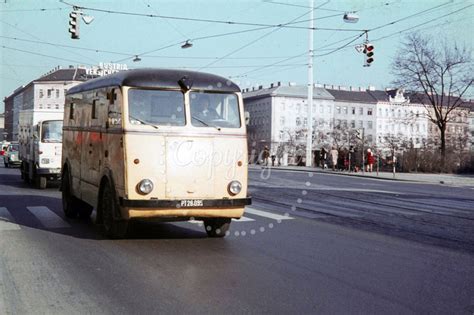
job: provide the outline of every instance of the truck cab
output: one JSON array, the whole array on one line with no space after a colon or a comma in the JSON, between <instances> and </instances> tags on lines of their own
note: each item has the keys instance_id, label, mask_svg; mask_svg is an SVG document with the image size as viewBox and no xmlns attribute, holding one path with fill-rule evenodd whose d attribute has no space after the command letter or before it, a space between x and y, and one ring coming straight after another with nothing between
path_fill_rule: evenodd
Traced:
<instances>
[{"instance_id":1,"label":"truck cab","mask_svg":"<svg viewBox=\"0 0 474 315\"><path fill-rule=\"evenodd\" d=\"M20 138L21 177L26 181L34 183L37 188L44 189L49 181L60 181L61 158L62 148L62 129L63 123L62 119L55 119L53 120L39 120L34 124L21 126L20 131Z\"/></svg>"}]
</instances>

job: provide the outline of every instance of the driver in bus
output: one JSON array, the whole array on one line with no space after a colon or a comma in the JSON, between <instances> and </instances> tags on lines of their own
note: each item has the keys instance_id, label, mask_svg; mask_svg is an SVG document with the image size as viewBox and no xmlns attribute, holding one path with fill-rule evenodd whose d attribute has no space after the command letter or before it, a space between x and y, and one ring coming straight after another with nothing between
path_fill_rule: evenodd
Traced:
<instances>
[{"instance_id":1,"label":"driver in bus","mask_svg":"<svg viewBox=\"0 0 474 315\"><path fill-rule=\"evenodd\" d=\"M214 106L212 106L209 97L205 96L200 99L200 100L198 108L199 108L198 114L198 117L206 120L210 120L219 119L220 117L216 110Z\"/></svg>"}]
</instances>

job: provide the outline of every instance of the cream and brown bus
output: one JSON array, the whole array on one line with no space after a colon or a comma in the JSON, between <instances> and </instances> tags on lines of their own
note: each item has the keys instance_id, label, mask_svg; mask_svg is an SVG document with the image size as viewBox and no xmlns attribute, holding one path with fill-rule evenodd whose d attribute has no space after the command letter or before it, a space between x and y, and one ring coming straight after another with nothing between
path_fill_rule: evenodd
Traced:
<instances>
[{"instance_id":1,"label":"cream and brown bus","mask_svg":"<svg viewBox=\"0 0 474 315\"><path fill-rule=\"evenodd\" d=\"M70 89L67 94L64 113L62 164L62 196L64 213L68 217L89 217L96 207L96 222L100 224L105 235L111 238L124 237L130 221L136 219L150 219L162 221L202 220L207 233L212 237L221 237L227 235L232 218L240 218L251 200L247 195L247 139L242 97L238 86L225 78L211 74L181 70L159 69L136 69L117 73L85 82Z\"/></svg>"}]
</instances>

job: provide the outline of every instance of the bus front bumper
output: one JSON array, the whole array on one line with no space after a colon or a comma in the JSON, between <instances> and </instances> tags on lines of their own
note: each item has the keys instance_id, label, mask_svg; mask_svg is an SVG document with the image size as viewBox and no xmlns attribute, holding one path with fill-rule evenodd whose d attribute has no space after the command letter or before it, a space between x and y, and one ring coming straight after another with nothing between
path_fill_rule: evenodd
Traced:
<instances>
[{"instance_id":1,"label":"bus front bumper","mask_svg":"<svg viewBox=\"0 0 474 315\"><path fill-rule=\"evenodd\" d=\"M177 219L200 218L210 218L214 217L227 218L240 218L244 212L245 206L251 204L251 198L227 199L193 199L171 200L133 200L120 198L119 202L122 209L122 216L124 219L141 218L173 218Z\"/></svg>"}]
</instances>

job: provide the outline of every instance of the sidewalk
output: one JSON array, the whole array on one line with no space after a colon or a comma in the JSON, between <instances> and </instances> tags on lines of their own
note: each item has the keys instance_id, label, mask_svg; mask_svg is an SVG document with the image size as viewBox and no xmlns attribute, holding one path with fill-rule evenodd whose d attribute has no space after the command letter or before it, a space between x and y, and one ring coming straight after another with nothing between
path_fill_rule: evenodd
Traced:
<instances>
[{"instance_id":1,"label":"sidewalk","mask_svg":"<svg viewBox=\"0 0 474 315\"><path fill-rule=\"evenodd\" d=\"M269 167L273 170L285 170L309 172L328 174L344 176L354 176L387 180L407 181L414 182L419 182L437 184L441 184L459 186L470 186L474 187L474 175L443 174L410 173L396 173L394 178L393 172L379 172L377 175L377 171L371 172L355 172L324 170L320 168L300 166L276 166L274 167ZM258 165L250 165L249 169L261 169L262 167Z\"/></svg>"}]
</instances>

